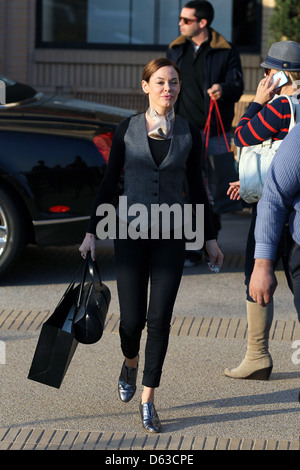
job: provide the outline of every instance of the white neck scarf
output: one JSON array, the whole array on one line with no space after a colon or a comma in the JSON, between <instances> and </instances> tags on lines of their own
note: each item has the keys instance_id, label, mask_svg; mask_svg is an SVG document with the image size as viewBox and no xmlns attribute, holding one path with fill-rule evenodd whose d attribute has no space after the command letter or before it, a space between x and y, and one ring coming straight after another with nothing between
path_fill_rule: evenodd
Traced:
<instances>
[{"instance_id":1,"label":"white neck scarf","mask_svg":"<svg viewBox=\"0 0 300 470\"><path fill-rule=\"evenodd\" d=\"M148 132L148 136L153 138L162 140L169 138L172 128L172 122L175 116L174 110L173 108L167 116L159 115L154 109L150 107L147 111L148 116L154 121L154 125L150 131Z\"/></svg>"}]
</instances>

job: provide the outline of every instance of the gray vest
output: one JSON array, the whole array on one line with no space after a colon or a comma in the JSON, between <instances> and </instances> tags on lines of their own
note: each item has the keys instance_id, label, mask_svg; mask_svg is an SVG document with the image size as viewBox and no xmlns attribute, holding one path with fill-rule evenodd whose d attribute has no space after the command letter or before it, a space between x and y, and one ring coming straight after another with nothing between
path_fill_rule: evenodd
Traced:
<instances>
[{"instance_id":1,"label":"gray vest","mask_svg":"<svg viewBox=\"0 0 300 470\"><path fill-rule=\"evenodd\" d=\"M145 119L145 114L139 114L130 119L129 125L124 137L125 145L124 188L123 196L126 196L126 200L128 208L135 204L142 204L147 210L150 217L151 206L165 204L170 207L174 204L178 204L183 208L185 200L184 193L186 186L186 162L192 146L192 136L187 121L179 116L175 117L174 127L168 154L158 168L153 158L149 147ZM146 225L149 227L153 225L154 221L148 218ZM132 221L136 216L130 214L127 219L128 223ZM119 217L124 220L123 213L120 206Z\"/></svg>"}]
</instances>

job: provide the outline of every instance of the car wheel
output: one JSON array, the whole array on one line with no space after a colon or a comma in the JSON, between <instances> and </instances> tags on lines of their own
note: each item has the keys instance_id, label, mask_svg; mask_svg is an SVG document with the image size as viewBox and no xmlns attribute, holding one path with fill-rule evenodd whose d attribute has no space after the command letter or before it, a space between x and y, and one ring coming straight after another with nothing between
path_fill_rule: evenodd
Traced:
<instances>
[{"instance_id":1,"label":"car wheel","mask_svg":"<svg viewBox=\"0 0 300 470\"><path fill-rule=\"evenodd\" d=\"M24 247L25 241L25 228L24 217L20 208L15 198L8 192L6 190L0 189L0 275L12 267L18 259Z\"/></svg>"}]
</instances>

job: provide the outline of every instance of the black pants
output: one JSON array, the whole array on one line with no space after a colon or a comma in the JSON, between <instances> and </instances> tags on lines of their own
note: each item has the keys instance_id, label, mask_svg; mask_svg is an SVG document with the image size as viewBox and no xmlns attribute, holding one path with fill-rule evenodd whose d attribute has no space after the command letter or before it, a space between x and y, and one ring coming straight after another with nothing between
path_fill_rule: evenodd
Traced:
<instances>
[{"instance_id":1,"label":"black pants","mask_svg":"<svg viewBox=\"0 0 300 470\"><path fill-rule=\"evenodd\" d=\"M252 217L247 240L244 273L245 271L246 297L248 301L253 302L253 300L249 294L249 288L250 280L254 266L255 238L254 234L255 230L255 226L257 213L257 204L252 204ZM289 288L292 290L292 285L288 266L289 258L293 242L291 235L290 234L287 225L283 230L278 247L276 255L275 266L277 265L280 259L281 259L284 270Z\"/></svg>"},{"instance_id":2,"label":"black pants","mask_svg":"<svg viewBox=\"0 0 300 470\"><path fill-rule=\"evenodd\" d=\"M115 252L117 272L117 282L120 307L120 330L121 348L124 356L130 359L136 357L139 352L141 335L147 321L147 338L145 352L145 362L143 378L143 385L155 388L159 386L162 368L168 345L171 318L176 297L182 276L185 254L185 240L145 240L141 239L133 240L129 238L124 240L115 239ZM150 278L150 290L148 298L148 288Z\"/></svg>"},{"instance_id":3,"label":"black pants","mask_svg":"<svg viewBox=\"0 0 300 470\"><path fill-rule=\"evenodd\" d=\"M289 267L293 293L294 297L294 304L298 315L298 319L300 322L300 246L297 244L295 242L291 251L289 263Z\"/></svg>"}]
</instances>

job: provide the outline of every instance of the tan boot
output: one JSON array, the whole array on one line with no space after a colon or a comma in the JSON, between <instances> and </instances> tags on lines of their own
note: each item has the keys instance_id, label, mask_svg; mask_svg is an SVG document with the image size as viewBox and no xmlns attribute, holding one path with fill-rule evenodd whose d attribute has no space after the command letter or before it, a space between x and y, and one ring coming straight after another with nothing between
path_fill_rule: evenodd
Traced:
<instances>
[{"instance_id":1,"label":"tan boot","mask_svg":"<svg viewBox=\"0 0 300 470\"><path fill-rule=\"evenodd\" d=\"M273 301L265 307L260 306L259 304L247 301L248 338L248 345L246 355L244 359L238 367L234 369L225 369L225 375L233 378L259 380L268 380L271 373L273 364L272 359L268 351L268 345L269 333L273 318Z\"/></svg>"}]
</instances>

